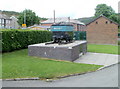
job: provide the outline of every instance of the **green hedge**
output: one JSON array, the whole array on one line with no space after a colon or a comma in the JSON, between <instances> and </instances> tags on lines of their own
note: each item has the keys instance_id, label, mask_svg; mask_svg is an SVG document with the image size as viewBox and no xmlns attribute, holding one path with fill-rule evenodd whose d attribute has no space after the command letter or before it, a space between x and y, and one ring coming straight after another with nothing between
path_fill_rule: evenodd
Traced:
<instances>
[{"instance_id":1,"label":"green hedge","mask_svg":"<svg viewBox=\"0 0 120 89\"><path fill-rule=\"evenodd\" d=\"M2 37L2 52L7 52L19 49L26 48L29 46L27 45L39 43L50 41L51 41L52 33L49 31L32 30L3 30L1 31Z\"/></svg>"}]
</instances>

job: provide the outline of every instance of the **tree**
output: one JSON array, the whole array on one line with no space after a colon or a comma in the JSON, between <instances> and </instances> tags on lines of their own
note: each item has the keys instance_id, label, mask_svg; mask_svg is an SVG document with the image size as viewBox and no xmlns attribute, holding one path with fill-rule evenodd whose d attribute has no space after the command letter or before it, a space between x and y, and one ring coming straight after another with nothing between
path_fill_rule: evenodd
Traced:
<instances>
[{"instance_id":1,"label":"tree","mask_svg":"<svg viewBox=\"0 0 120 89\"><path fill-rule=\"evenodd\" d=\"M101 14L114 21L114 22L118 22L116 23L120 24L120 14L118 13L119 14L115 13L115 12L111 6L107 6L106 4L98 4L95 9L95 17L97 17L101 15Z\"/></svg>"},{"instance_id":2,"label":"tree","mask_svg":"<svg viewBox=\"0 0 120 89\"><path fill-rule=\"evenodd\" d=\"M109 17L109 18L114 21L118 23L119 25L120 23L120 14L114 14Z\"/></svg>"},{"instance_id":3,"label":"tree","mask_svg":"<svg viewBox=\"0 0 120 89\"><path fill-rule=\"evenodd\" d=\"M40 19L37 15L36 17L35 11L34 13L32 10L27 9L22 12L20 14L18 18L18 22L20 25L25 24L26 21L26 23L27 27L31 26L35 24L39 24ZM24 19L24 17L25 17L25 18ZM24 21L25 19L25 22Z\"/></svg>"},{"instance_id":4,"label":"tree","mask_svg":"<svg viewBox=\"0 0 120 89\"><path fill-rule=\"evenodd\" d=\"M98 4L95 9L95 17L102 15L101 14L107 17L109 17L114 14L115 14L115 12L112 8L111 6L107 6L106 4Z\"/></svg>"}]
</instances>

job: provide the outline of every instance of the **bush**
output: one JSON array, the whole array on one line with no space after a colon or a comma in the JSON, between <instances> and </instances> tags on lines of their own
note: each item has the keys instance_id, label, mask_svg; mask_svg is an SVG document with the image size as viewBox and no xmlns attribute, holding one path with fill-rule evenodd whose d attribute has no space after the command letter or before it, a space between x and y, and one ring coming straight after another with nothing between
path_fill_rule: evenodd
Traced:
<instances>
[{"instance_id":1,"label":"bush","mask_svg":"<svg viewBox=\"0 0 120 89\"><path fill-rule=\"evenodd\" d=\"M120 33L120 29L118 29L119 34Z\"/></svg>"},{"instance_id":2,"label":"bush","mask_svg":"<svg viewBox=\"0 0 120 89\"><path fill-rule=\"evenodd\" d=\"M7 52L19 49L26 48L29 46L27 45L39 43L50 41L51 41L52 33L48 31L33 30L3 30L1 31L2 35L2 52Z\"/></svg>"},{"instance_id":3,"label":"bush","mask_svg":"<svg viewBox=\"0 0 120 89\"><path fill-rule=\"evenodd\" d=\"M120 45L120 41L118 41L118 45Z\"/></svg>"},{"instance_id":4,"label":"bush","mask_svg":"<svg viewBox=\"0 0 120 89\"><path fill-rule=\"evenodd\" d=\"M72 40L74 36L74 33L72 32L68 32L68 33L71 37Z\"/></svg>"},{"instance_id":5,"label":"bush","mask_svg":"<svg viewBox=\"0 0 120 89\"><path fill-rule=\"evenodd\" d=\"M118 38L120 38L120 33L118 33Z\"/></svg>"}]
</instances>

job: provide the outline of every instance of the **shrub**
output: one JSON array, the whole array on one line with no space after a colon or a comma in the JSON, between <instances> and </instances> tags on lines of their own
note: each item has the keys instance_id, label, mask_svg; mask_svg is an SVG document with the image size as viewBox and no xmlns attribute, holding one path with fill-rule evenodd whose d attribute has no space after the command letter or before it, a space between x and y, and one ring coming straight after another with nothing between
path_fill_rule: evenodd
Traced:
<instances>
[{"instance_id":1,"label":"shrub","mask_svg":"<svg viewBox=\"0 0 120 89\"><path fill-rule=\"evenodd\" d=\"M19 49L26 48L29 46L27 45L39 43L50 41L51 41L51 39L52 33L48 31L33 30L3 30L1 31L2 35L2 52L7 52Z\"/></svg>"},{"instance_id":2,"label":"shrub","mask_svg":"<svg viewBox=\"0 0 120 89\"><path fill-rule=\"evenodd\" d=\"M120 33L118 33L118 38L120 38Z\"/></svg>"},{"instance_id":3,"label":"shrub","mask_svg":"<svg viewBox=\"0 0 120 89\"><path fill-rule=\"evenodd\" d=\"M118 45L120 45L120 41L118 41Z\"/></svg>"}]
</instances>

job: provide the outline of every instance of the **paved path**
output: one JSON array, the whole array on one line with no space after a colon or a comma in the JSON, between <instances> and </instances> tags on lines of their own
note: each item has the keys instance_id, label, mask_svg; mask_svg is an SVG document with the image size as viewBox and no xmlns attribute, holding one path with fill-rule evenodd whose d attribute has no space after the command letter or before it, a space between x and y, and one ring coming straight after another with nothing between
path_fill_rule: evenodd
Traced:
<instances>
[{"instance_id":1,"label":"paved path","mask_svg":"<svg viewBox=\"0 0 120 89\"><path fill-rule=\"evenodd\" d=\"M103 65L105 66L103 67L109 66L113 64L119 63L118 62L118 55L111 54L97 53L89 53L91 52L86 53L85 55L83 55L78 59L73 62L80 63L92 64Z\"/></svg>"},{"instance_id":2,"label":"paved path","mask_svg":"<svg viewBox=\"0 0 120 89\"><path fill-rule=\"evenodd\" d=\"M31 80L27 81L3 81L3 87L117 87L118 85L118 66L116 63L116 65L109 67L99 71L94 72L81 75L69 77L58 80L56 80L52 82L47 82L38 80L30 81Z\"/></svg>"},{"instance_id":3,"label":"paved path","mask_svg":"<svg viewBox=\"0 0 120 89\"><path fill-rule=\"evenodd\" d=\"M2 88L2 79L0 79L0 89Z\"/></svg>"}]
</instances>

